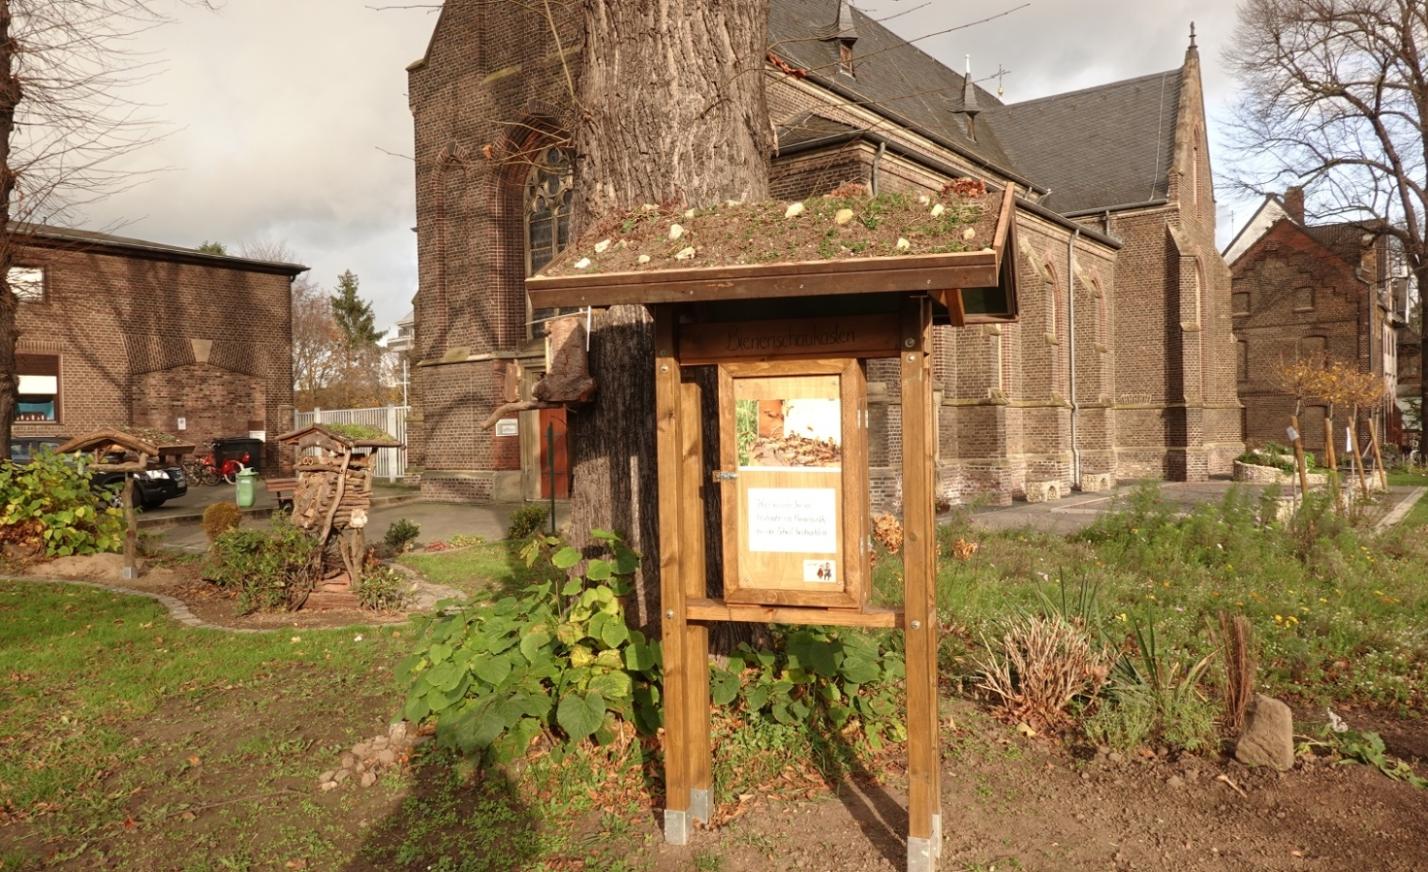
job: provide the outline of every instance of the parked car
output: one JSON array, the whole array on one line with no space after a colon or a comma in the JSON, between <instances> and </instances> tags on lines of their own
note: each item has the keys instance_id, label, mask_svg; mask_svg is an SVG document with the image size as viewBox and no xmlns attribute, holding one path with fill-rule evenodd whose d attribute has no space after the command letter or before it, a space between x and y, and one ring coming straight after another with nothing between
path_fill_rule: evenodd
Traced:
<instances>
[{"instance_id":1,"label":"parked car","mask_svg":"<svg viewBox=\"0 0 1428 872\"><path fill-rule=\"evenodd\" d=\"M178 466L161 466L155 465L135 477L136 503L140 509L153 509L186 494L188 482L184 471ZM67 441L69 437L13 437L10 444L11 460L20 466L29 463L38 452L46 450L52 451ZM95 472L91 477L91 485L97 492L114 494L107 498L111 505L121 505L124 472Z\"/></svg>"}]
</instances>

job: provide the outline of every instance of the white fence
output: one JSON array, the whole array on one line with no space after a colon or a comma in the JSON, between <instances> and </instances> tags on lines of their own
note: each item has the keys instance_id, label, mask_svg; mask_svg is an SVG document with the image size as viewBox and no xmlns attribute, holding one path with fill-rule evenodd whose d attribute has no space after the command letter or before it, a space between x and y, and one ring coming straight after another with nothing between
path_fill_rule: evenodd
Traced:
<instances>
[{"instance_id":1,"label":"white fence","mask_svg":"<svg viewBox=\"0 0 1428 872\"><path fill-rule=\"evenodd\" d=\"M409 407L401 406L337 410L318 409L308 412L297 411L294 416L294 428L299 429L315 423L357 424L376 428L390 434L405 445L406 441L406 424ZM406 475L407 451L403 448L379 448L374 477L396 480Z\"/></svg>"}]
</instances>

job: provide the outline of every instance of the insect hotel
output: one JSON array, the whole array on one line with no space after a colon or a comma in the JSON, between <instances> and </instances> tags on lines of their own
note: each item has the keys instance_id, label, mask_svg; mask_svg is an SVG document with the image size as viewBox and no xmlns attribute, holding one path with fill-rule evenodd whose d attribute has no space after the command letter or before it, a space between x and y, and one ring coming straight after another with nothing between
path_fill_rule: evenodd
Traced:
<instances>
[{"instance_id":1,"label":"insect hotel","mask_svg":"<svg viewBox=\"0 0 1428 872\"><path fill-rule=\"evenodd\" d=\"M400 442L383 433L347 433L318 424L278 436L278 442L295 450L295 480L280 485L290 489L291 518L294 524L314 537L321 547L322 563L315 590L306 603L311 607L339 607L356 606L353 584L360 578L366 551L365 529L371 504L374 467L378 449L403 447Z\"/></svg>"},{"instance_id":2,"label":"insect hotel","mask_svg":"<svg viewBox=\"0 0 1428 872\"><path fill-rule=\"evenodd\" d=\"M119 498L126 520L123 573L124 579L136 579L139 575L137 556L137 521L134 476L144 474L152 463L161 462L167 465L177 465L181 457L196 450L193 444L159 440L173 440L167 434L151 433L147 436L105 428L74 438L56 448L56 453L88 455L87 470L98 473L123 472L125 483Z\"/></svg>"},{"instance_id":3,"label":"insect hotel","mask_svg":"<svg viewBox=\"0 0 1428 872\"><path fill-rule=\"evenodd\" d=\"M526 284L534 310L643 304L653 317L655 404L656 455L666 781L665 840L686 845L694 822L711 820L713 790L710 742L709 627L718 622L830 625L901 630L906 642L909 822L906 865L917 872L935 869L942 842L937 715L932 328L1016 321L1012 191L963 190L931 203L905 196L825 198L796 204L741 204L700 212L666 214L648 207L625 222L620 240L584 240ZM874 359L896 360L901 392L903 554L902 603L879 607L870 601L867 365ZM716 418L718 439L704 439L711 414Z\"/></svg>"}]
</instances>

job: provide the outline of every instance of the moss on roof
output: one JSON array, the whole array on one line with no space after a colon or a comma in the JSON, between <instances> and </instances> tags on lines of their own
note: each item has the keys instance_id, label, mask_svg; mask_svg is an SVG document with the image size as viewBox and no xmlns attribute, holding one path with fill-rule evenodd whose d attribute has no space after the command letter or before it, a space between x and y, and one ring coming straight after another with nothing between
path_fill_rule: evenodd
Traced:
<instances>
[{"instance_id":1,"label":"moss on roof","mask_svg":"<svg viewBox=\"0 0 1428 872\"><path fill-rule=\"evenodd\" d=\"M334 434L355 442L371 441L386 442L399 442L394 437L385 431L378 428L366 425L341 423L324 423L317 425Z\"/></svg>"},{"instance_id":2,"label":"moss on roof","mask_svg":"<svg viewBox=\"0 0 1428 872\"><path fill-rule=\"evenodd\" d=\"M648 205L619 219L598 226L541 271L544 277L770 263L790 263L872 257L938 254L985 250L991 247L997 218L996 201L978 181L956 180L938 196L891 193L870 197L860 184L844 185L830 194L795 202L728 203L722 206L679 211Z\"/></svg>"}]
</instances>

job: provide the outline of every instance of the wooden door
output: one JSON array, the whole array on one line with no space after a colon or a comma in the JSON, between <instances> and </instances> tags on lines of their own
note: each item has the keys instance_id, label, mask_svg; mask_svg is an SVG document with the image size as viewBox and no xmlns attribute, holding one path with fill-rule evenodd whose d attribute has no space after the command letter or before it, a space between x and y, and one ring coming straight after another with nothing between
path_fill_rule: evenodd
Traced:
<instances>
[{"instance_id":1,"label":"wooden door","mask_svg":"<svg viewBox=\"0 0 1428 872\"><path fill-rule=\"evenodd\" d=\"M567 444L567 421L565 408L540 410L538 418L539 467L536 472L540 483L540 495L542 499L551 499L553 486L555 499L568 499L570 495L570 484L571 480Z\"/></svg>"}]
</instances>

